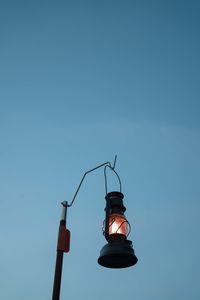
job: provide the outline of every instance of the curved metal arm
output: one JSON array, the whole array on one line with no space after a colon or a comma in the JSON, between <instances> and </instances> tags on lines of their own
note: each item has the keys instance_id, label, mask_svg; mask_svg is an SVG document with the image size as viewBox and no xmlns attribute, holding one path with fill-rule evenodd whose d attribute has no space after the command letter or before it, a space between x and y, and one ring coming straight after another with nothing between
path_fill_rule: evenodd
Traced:
<instances>
[{"instance_id":1,"label":"curved metal arm","mask_svg":"<svg viewBox=\"0 0 200 300\"><path fill-rule=\"evenodd\" d=\"M120 193L121 191L121 182L119 176L114 169L115 169L116 162L117 156L116 154L113 165L113 167L109 161L97 166L97 167L94 168L85 172L83 176L75 193L73 197L71 202L68 204L67 202L67 207L71 207L72 206L77 195L84 180L87 174L88 174L104 166L105 166L104 173L105 179L105 183L106 193L107 195L107 183L106 170L105 172L106 167L108 167L117 175L120 185Z\"/></svg>"}]
</instances>

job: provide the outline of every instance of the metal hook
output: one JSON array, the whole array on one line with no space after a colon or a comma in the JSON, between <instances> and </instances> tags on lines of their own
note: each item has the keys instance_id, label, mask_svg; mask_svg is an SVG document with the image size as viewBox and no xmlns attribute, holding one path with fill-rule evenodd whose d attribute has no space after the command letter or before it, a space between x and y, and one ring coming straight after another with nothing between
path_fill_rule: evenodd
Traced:
<instances>
[{"instance_id":1,"label":"metal hook","mask_svg":"<svg viewBox=\"0 0 200 300\"><path fill-rule=\"evenodd\" d=\"M116 165L117 155L115 155L115 157L112 169L114 170Z\"/></svg>"},{"instance_id":2,"label":"metal hook","mask_svg":"<svg viewBox=\"0 0 200 300\"><path fill-rule=\"evenodd\" d=\"M71 207L72 206L77 195L84 180L87 174L88 174L94 171L99 168L103 167L104 165L104 171L105 183L106 195L107 193L107 180L106 171L106 167L109 167L116 175L118 179L120 186L120 193L121 191L121 181L119 177L119 176L115 170L114 170L116 165L117 155L115 155L113 166L111 164L109 161L102 164L84 173L83 177L82 178L74 195L71 202L68 204L67 202L67 207Z\"/></svg>"}]
</instances>

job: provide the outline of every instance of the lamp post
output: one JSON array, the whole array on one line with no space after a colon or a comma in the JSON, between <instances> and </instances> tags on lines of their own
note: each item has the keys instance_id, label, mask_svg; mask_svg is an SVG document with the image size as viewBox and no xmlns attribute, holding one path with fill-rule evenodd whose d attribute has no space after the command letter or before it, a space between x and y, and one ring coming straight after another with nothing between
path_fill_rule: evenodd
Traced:
<instances>
[{"instance_id":1,"label":"lamp post","mask_svg":"<svg viewBox=\"0 0 200 300\"><path fill-rule=\"evenodd\" d=\"M109 268L124 268L132 266L136 264L138 260L134 252L131 241L127 239L131 228L129 223L124 214L126 210L123 201L124 196L121 191L121 179L115 170L117 156L115 156L113 167L110 162L106 162L84 173L82 178L71 202L69 203L66 201L62 202L62 213L59 227L57 247L57 252L55 270L52 300L59 300L60 296L61 281L62 275L63 255L65 252L69 252L70 244L70 231L66 227L67 208L72 206L86 175L100 168L104 167L105 186L106 194L105 198L106 200L105 217L103 233L108 243L101 249L99 258L98 259L98 263L102 266ZM107 192L107 178L106 171L108 167L118 178L120 189L120 191Z\"/></svg>"}]
</instances>

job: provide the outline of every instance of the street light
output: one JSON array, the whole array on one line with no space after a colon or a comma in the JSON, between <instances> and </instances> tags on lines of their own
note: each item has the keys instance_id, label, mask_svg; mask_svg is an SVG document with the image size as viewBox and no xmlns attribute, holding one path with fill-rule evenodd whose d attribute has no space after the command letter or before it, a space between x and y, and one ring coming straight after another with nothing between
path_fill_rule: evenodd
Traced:
<instances>
[{"instance_id":1,"label":"street light","mask_svg":"<svg viewBox=\"0 0 200 300\"><path fill-rule=\"evenodd\" d=\"M131 241L127 239L131 228L129 223L124 214L126 210L123 201L124 196L121 191L121 181L119 176L115 170L116 160L117 157L115 156L113 167L110 162L106 162L84 173L84 174L77 189L71 202L69 203L66 201L62 202L63 207L62 210L62 214L59 227L56 262L52 300L59 300L60 296L61 279L62 273L63 255L65 252L69 252L70 244L70 233L66 226L66 222L67 208L72 206L86 175L104 166L105 188L106 194L105 198L106 200L105 217L103 231L104 236L108 243L101 249L99 258L98 259L98 263L102 266L109 268L124 268L132 266L136 264L138 260L134 252ZM120 191L107 192L107 178L106 171L108 167L118 178L120 189Z\"/></svg>"}]
</instances>

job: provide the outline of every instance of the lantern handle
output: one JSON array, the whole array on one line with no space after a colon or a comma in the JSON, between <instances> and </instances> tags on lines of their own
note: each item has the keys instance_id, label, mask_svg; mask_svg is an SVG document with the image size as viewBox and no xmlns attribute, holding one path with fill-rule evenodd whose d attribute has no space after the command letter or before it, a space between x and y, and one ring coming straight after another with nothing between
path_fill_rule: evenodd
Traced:
<instances>
[{"instance_id":1,"label":"lantern handle","mask_svg":"<svg viewBox=\"0 0 200 300\"><path fill-rule=\"evenodd\" d=\"M109 165L106 165L104 168L104 174L105 182L105 186L106 196L108 192L107 176L106 172L107 168L108 168L114 172L118 179L119 184L120 188L120 194L122 191L122 187L121 180L118 174L115 170L114 168ZM116 163L116 159L115 162L114 167Z\"/></svg>"},{"instance_id":2,"label":"lantern handle","mask_svg":"<svg viewBox=\"0 0 200 300\"><path fill-rule=\"evenodd\" d=\"M117 155L115 155L115 157L113 165L113 167L109 161L108 161L99 165L96 167L85 172L78 186L77 190L76 190L71 202L69 203L67 203L67 207L71 207L73 204L77 195L84 180L87 174L88 174L104 166L105 168L104 167L105 184L106 194L107 192L107 180L106 171L106 167L108 167L115 173L118 178L120 185L120 193L121 191L121 181L119 177L119 176L115 170L116 163L117 157Z\"/></svg>"}]
</instances>

